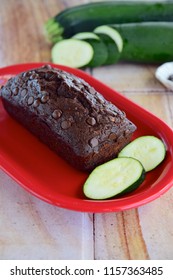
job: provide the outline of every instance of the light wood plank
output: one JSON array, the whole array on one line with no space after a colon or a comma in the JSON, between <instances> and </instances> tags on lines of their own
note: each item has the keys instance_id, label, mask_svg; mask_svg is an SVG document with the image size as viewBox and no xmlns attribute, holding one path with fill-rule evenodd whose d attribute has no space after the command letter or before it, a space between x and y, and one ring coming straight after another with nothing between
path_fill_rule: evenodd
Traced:
<instances>
[{"instance_id":1,"label":"light wood plank","mask_svg":"<svg viewBox=\"0 0 173 280\"><path fill-rule=\"evenodd\" d=\"M156 200L144 206L139 208L139 216L141 228L143 236L150 259L171 260L173 259L173 213L173 188L166 193L162 196Z\"/></svg>"},{"instance_id":2,"label":"light wood plank","mask_svg":"<svg viewBox=\"0 0 173 280\"><path fill-rule=\"evenodd\" d=\"M96 246L96 259L114 259L118 260L131 259L149 259L148 253L147 253L140 226L139 222L138 211L133 209L134 210L130 210L117 213L102 214L95 216L95 230L96 238L95 242Z\"/></svg>"},{"instance_id":3,"label":"light wood plank","mask_svg":"<svg viewBox=\"0 0 173 280\"><path fill-rule=\"evenodd\" d=\"M31 195L23 189L9 177L0 170L0 176L1 180L0 185L0 190L1 194L0 199L0 211L1 215L0 224L0 259L80 259L93 259L93 252L92 233L93 231L92 214L77 212L59 208L48 204Z\"/></svg>"},{"instance_id":4,"label":"light wood plank","mask_svg":"<svg viewBox=\"0 0 173 280\"><path fill-rule=\"evenodd\" d=\"M118 64L102 67L96 68L93 70L93 74L97 79L101 80L108 85L118 91L122 92L126 92L130 93L131 92L135 93L133 92L139 93L137 92L142 91L146 92L151 91L163 92L166 90L165 89L155 77L155 72L157 67L152 65L148 65L128 63L116 63Z\"/></svg>"}]
</instances>

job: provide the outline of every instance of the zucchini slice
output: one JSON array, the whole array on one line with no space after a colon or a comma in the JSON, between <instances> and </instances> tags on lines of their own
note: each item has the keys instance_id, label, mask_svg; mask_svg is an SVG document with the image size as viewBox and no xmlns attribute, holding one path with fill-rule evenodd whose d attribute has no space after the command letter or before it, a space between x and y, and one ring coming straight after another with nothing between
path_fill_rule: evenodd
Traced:
<instances>
[{"instance_id":1,"label":"zucchini slice","mask_svg":"<svg viewBox=\"0 0 173 280\"><path fill-rule=\"evenodd\" d=\"M118 31L109 26L103 25L105 26L100 26L95 29L94 32L99 35L100 39L103 41L107 48L108 54L107 60L106 60L104 64L107 65L116 63L120 58L123 47L123 41Z\"/></svg>"},{"instance_id":2,"label":"zucchini slice","mask_svg":"<svg viewBox=\"0 0 173 280\"><path fill-rule=\"evenodd\" d=\"M88 43L92 46L93 50L94 51L92 60L86 65L89 67L97 67L102 65L105 64L106 59L107 61L108 53L107 48L103 41L101 40L100 39L97 35L92 32L81 32L76 34L72 37L72 38L80 40L84 40L83 41Z\"/></svg>"},{"instance_id":3,"label":"zucchini slice","mask_svg":"<svg viewBox=\"0 0 173 280\"><path fill-rule=\"evenodd\" d=\"M51 51L52 61L53 63L60 64L76 68L84 67L92 61L94 55L94 51L91 45L87 42L81 40L75 39L66 39L59 42L54 45Z\"/></svg>"},{"instance_id":4,"label":"zucchini slice","mask_svg":"<svg viewBox=\"0 0 173 280\"><path fill-rule=\"evenodd\" d=\"M110 198L118 195L128 193L135 190L143 181L145 176L145 172L143 167L141 163L137 160L132 158L116 158L97 167L93 170L84 184L83 191L86 197L97 200Z\"/></svg>"},{"instance_id":5,"label":"zucchini slice","mask_svg":"<svg viewBox=\"0 0 173 280\"><path fill-rule=\"evenodd\" d=\"M121 53L123 48L123 40L119 32L115 29L110 26L106 25L101 25L103 26L99 26L93 30L97 34L105 34L109 36L114 41L117 46L119 52Z\"/></svg>"},{"instance_id":6,"label":"zucchini slice","mask_svg":"<svg viewBox=\"0 0 173 280\"><path fill-rule=\"evenodd\" d=\"M147 172L154 169L157 166L164 160L166 153L166 148L163 142L158 138L154 136L142 136L138 138L137 138L126 146L121 150L118 156L118 158L125 157L132 157L140 161L144 167L145 171Z\"/></svg>"}]
</instances>

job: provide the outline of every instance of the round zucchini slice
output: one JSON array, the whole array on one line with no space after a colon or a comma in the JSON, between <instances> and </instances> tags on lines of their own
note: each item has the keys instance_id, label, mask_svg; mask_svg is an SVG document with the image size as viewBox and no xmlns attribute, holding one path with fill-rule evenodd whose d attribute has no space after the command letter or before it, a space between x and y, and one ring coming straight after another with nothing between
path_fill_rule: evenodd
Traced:
<instances>
[{"instance_id":1,"label":"round zucchini slice","mask_svg":"<svg viewBox=\"0 0 173 280\"><path fill-rule=\"evenodd\" d=\"M154 136L142 136L137 138L122 149L119 154L118 157L132 157L140 161L144 167L145 171L147 172L152 170L156 167L164 160L166 153L166 148L162 140Z\"/></svg>"},{"instance_id":2,"label":"round zucchini slice","mask_svg":"<svg viewBox=\"0 0 173 280\"><path fill-rule=\"evenodd\" d=\"M83 67L89 64L93 58L94 54L94 51L92 47L89 43L82 40L74 39L66 39L59 42L54 45L51 52L52 60L53 63L60 64L72 67L77 68Z\"/></svg>"},{"instance_id":3,"label":"round zucchini slice","mask_svg":"<svg viewBox=\"0 0 173 280\"><path fill-rule=\"evenodd\" d=\"M99 200L106 199L122 194L128 193L134 191L143 181L145 176L145 172L143 167L141 163L137 160L132 158L116 158L99 166L94 169L89 176L84 185L83 190L85 196L91 199Z\"/></svg>"}]
</instances>

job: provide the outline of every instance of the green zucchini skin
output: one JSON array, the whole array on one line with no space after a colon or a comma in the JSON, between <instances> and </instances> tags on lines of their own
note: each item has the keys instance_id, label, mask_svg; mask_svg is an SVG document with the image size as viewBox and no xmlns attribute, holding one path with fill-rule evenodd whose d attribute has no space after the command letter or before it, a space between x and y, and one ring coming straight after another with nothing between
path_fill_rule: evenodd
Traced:
<instances>
[{"instance_id":1,"label":"green zucchini skin","mask_svg":"<svg viewBox=\"0 0 173 280\"><path fill-rule=\"evenodd\" d=\"M93 39L89 39L89 38L87 39L83 39L83 41L85 41L89 43L92 47L94 51L94 54L92 59L89 64L86 65L89 67L97 67L103 65L107 59L108 55L107 47L106 46L102 40Z\"/></svg>"},{"instance_id":2,"label":"green zucchini skin","mask_svg":"<svg viewBox=\"0 0 173 280\"><path fill-rule=\"evenodd\" d=\"M95 2L77 6L70 8L64 10L58 14L53 18L49 19L45 24L46 32L50 41L55 42L63 38L68 38L79 32L92 31L96 27L100 25L109 24L137 22L156 21L173 21L173 1L156 2L132 1L104 1L102 2Z\"/></svg>"},{"instance_id":3,"label":"green zucchini skin","mask_svg":"<svg viewBox=\"0 0 173 280\"><path fill-rule=\"evenodd\" d=\"M122 196L126 194L128 194L134 191L142 184L146 177L146 173L144 169L143 170L141 176L137 181L128 188L117 195L115 196L117 197Z\"/></svg>"},{"instance_id":4,"label":"green zucchini skin","mask_svg":"<svg viewBox=\"0 0 173 280\"><path fill-rule=\"evenodd\" d=\"M160 63L173 60L173 22L147 22L145 23L133 23L125 24L113 25L116 30L118 30L123 39L123 49L120 60L135 62L146 63Z\"/></svg>"},{"instance_id":5,"label":"green zucchini skin","mask_svg":"<svg viewBox=\"0 0 173 280\"><path fill-rule=\"evenodd\" d=\"M116 63L120 58L120 54L121 55L113 39L108 36L109 35L103 34L98 34L98 35L105 45L107 49L107 54L108 52L107 58L102 65L108 65Z\"/></svg>"}]
</instances>

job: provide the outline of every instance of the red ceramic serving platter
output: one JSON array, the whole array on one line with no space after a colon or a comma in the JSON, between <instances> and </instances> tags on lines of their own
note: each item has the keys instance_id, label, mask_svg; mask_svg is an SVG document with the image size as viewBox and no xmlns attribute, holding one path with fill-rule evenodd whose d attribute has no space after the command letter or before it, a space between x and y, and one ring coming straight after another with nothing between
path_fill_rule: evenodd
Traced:
<instances>
[{"instance_id":1,"label":"red ceramic serving platter","mask_svg":"<svg viewBox=\"0 0 173 280\"><path fill-rule=\"evenodd\" d=\"M20 184L23 188L39 198L51 204L61 207L73 210L87 212L104 212L119 211L132 208L136 208L157 198L168 190L173 184L173 131L161 120L149 112L94 78L80 70L58 65L51 65L74 74L84 79L105 97L121 109L126 112L128 118L136 124L138 128L134 135L134 138L144 135L153 135L162 139L165 144L167 151L165 160L155 169L147 173L145 180L138 189L129 195L118 198L114 198L107 200L90 200L86 198L83 193L83 185L89 174L76 170L72 167L43 144L34 136L9 116L5 111L0 100L0 164L1 168ZM0 69L0 83L2 83L11 76L27 70L42 66L45 63L31 63L27 64L14 65Z\"/></svg>"}]
</instances>

